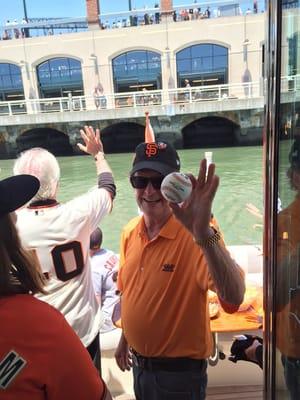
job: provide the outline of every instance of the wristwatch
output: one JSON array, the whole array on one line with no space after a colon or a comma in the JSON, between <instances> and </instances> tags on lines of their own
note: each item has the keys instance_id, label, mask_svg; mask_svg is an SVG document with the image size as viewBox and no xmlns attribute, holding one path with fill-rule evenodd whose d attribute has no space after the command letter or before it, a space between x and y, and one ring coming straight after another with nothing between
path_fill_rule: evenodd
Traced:
<instances>
[{"instance_id":1,"label":"wristwatch","mask_svg":"<svg viewBox=\"0 0 300 400\"><path fill-rule=\"evenodd\" d=\"M212 235L207 238L202 240L198 240L194 238L195 243L204 249L212 247L217 244L220 240L221 239L221 235L220 232L213 227L211 226L214 232L213 235Z\"/></svg>"}]
</instances>

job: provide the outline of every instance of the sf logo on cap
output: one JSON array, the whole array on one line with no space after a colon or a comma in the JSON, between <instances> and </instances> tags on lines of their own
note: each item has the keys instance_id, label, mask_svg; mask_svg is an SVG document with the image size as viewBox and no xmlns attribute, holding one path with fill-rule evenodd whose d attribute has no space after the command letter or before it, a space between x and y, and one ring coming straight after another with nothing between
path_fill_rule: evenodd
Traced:
<instances>
[{"instance_id":1,"label":"sf logo on cap","mask_svg":"<svg viewBox=\"0 0 300 400\"><path fill-rule=\"evenodd\" d=\"M155 143L147 143L145 151L145 154L149 157L155 156L157 154L158 150L157 144Z\"/></svg>"}]
</instances>

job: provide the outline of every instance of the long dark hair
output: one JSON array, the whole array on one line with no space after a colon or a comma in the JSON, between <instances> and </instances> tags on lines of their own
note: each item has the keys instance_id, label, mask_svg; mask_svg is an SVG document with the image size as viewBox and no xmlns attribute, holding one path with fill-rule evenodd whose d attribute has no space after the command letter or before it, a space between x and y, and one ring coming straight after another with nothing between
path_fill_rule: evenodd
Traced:
<instances>
[{"instance_id":1,"label":"long dark hair","mask_svg":"<svg viewBox=\"0 0 300 400\"><path fill-rule=\"evenodd\" d=\"M38 292L46 293L43 288L45 283L38 260L34 253L25 250L22 245L14 222L13 220L14 216L13 214L6 214L0 218L0 296L4 296L21 293L29 293L34 294Z\"/></svg>"}]
</instances>

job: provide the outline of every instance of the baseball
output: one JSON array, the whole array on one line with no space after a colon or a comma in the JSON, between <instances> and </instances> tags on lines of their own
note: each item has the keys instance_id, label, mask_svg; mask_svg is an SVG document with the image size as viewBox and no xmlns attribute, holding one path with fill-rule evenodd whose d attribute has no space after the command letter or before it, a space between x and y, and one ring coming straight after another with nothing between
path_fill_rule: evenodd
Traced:
<instances>
[{"instance_id":1,"label":"baseball","mask_svg":"<svg viewBox=\"0 0 300 400\"><path fill-rule=\"evenodd\" d=\"M192 191L192 183L189 177L185 174L178 172L173 172L165 177L162 182L161 187L161 192L163 196L167 201L175 203L180 203L186 200L190 195Z\"/></svg>"}]
</instances>

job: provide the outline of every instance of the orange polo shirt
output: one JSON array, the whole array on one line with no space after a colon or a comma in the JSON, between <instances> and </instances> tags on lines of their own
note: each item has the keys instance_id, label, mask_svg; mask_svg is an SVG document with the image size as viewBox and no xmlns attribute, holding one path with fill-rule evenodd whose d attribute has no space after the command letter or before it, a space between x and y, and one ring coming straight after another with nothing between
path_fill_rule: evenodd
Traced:
<instances>
[{"instance_id":1,"label":"orange polo shirt","mask_svg":"<svg viewBox=\"0 0 300 400\"><path fill-rule=\"evenodd\" d=\"M198 359L206 359L212 352L212 340L208 307L207 289L215 290L206 261L200 247L195 244L191 235L172 215L156 238L150 241L147 237L143 217L134 218L124 229L121 237L120 270L118 280L118 286L122 294L122 327L128 343L139 353L145 356L174 357L188 357Z\"/></svg>"},{"instance_id":2,"label":"orange polo shirt","mask_svg":"<svg viewBox=\"0 0 300 400\"><path fill-rule=\"evenodd\" d=\"M298 321L300 317L300 198L298 195L292 203L278 214L278 245L277 249L278 259L278 273L280 290L285 290L286 302L277 314L277 345L279 349L284 355L300 359L300 326ZM280 284L286 280L286 287L282 288Z\"/></svg>"}]
</instances>

